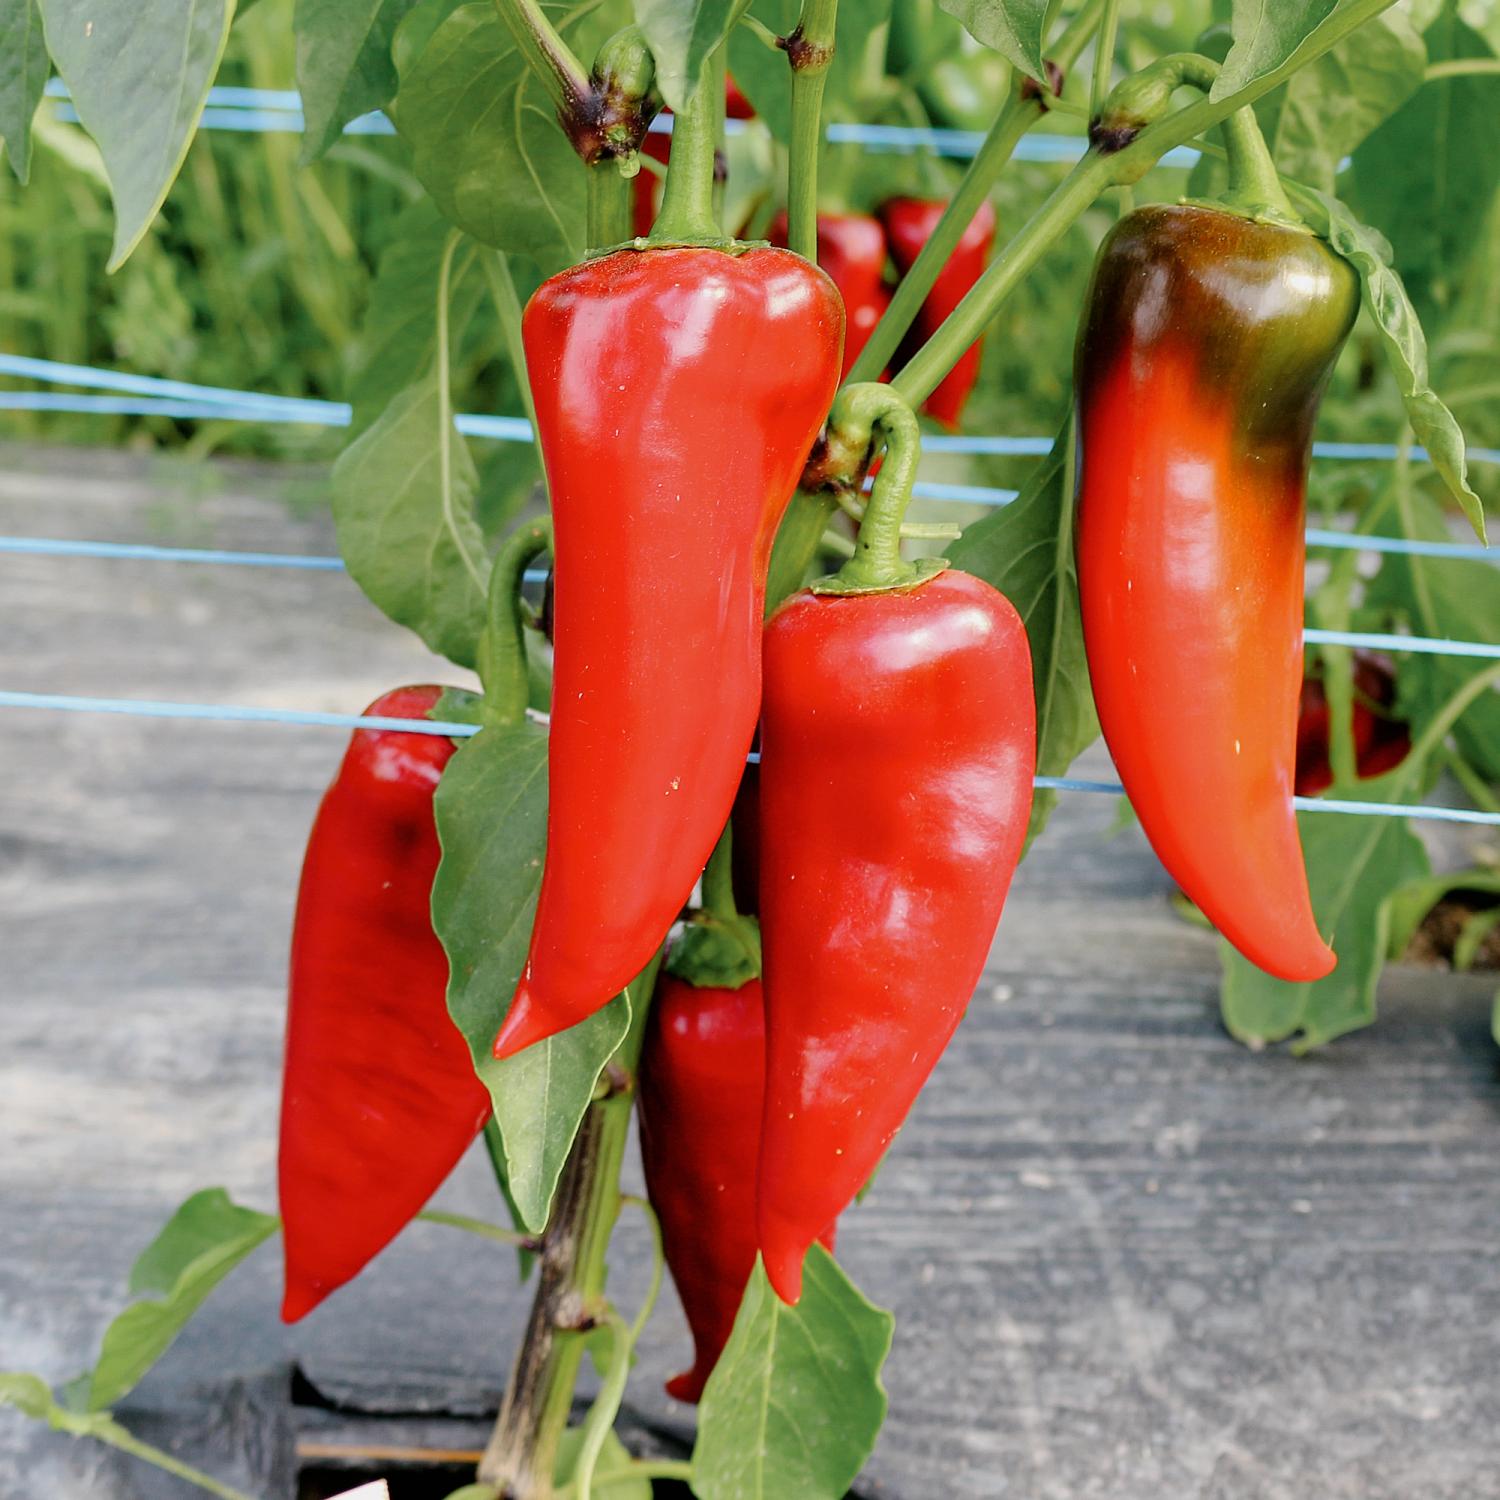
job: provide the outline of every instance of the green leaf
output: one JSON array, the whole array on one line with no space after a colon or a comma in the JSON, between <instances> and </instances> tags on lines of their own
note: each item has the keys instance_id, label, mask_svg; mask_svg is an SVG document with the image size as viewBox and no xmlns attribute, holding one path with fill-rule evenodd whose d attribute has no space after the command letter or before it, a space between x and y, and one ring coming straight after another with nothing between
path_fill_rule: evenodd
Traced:
<instances>
[{"instance_id":1,"label":"green leaf","mask_svg":"<svg viewBox=\"0 0 1500 1500\"><path fill-rule=\"evenodd\" d=\"M433 922L450 960L449 1012L469 1046L477 1074L491 1093L506 1158L506 1177L519 1215L527 1229L539 1232L545 1225L557 1181L601 1070L628 1030L629 1003L620 996L589 1019L503 1063L492 1058L492 1043L508 1010L526 958L546 844L546 733L534 725L487 729L460 748L447 767L434 802L443 855L433 892Z\"/></svg>"},{"instance_id":2,"label":"green leaf","mask_svg":"<svg viewBox=\"0 0 1500 1500\"><path fill-rule=\"evenodd\" d=\"M956 17L979 42L996 50L1031 77L1042 80L1044 76L1043 44L1048 5L1047 0L939 0L941 9Z\"/></svg>"},{"instance_id":3,"label":"green leaf","mask_svg":"<svg viewBox=\"0 0 1500 1500\"><path fill-rule=\"evenodd\" d=\"M1471 969L1485 940L1500 920L1500 907L1475 913L1466 921L1454 945L1453 956L1453 966L1456 971L1464 972Z\"/></svg>"},{"instance_id":4,"label":"green leaf","mask_svg":"<svg viewBox=\"0 0 1500 1500\"><path fill-rule=\"evenodd\" d=\"M29 180L31 149L31 123L51 69L43 37L42 17L37 0L0 0L0 137L17 178L24 184Z\"/></svg>"},{"instance_id":5,"label":"green leaf","mask_svg":"<svg viewBox=\"0 0 1500 1500\"><path fill-rule=\"evenodd\" d=\"M344 125L354 118L387 105L396 92L397 76L390 52L395 30L417 0L297 0L295 27L297 38L297 78L305 115L302 157L304 163L315 159L339 138Z\"/></svg>"},{"instance_id":6,"label":"green leaf","mask_svg":"<svg viewBox=\"0 0 1500 1500\"><path fill-rule=\"evenodd\" d=\"M434 315L442 266L452 227L425 194L405 209L393 224L389 243L380 257L356 350L348 393L353 407L351 436L357 436L371 425L398 395L420 381L433 367L437 352L437 321ZM450 325L457 330L468 329L485 294L482 279L473 272L479 249L467 241L456 249L450 279Z\"/></svg>"},{"instance_id":7,"label":"green leaf","mask_svg":"<svg viewBox=\"0 0 1500 1500\"><path fill-rule=\"evenodd\" d=\"M18 1372L0 1372L0 1405L8 1405L20 1411L23 1415L36 1420L46 1420L55 1405L50 1388L45 1380L34 1374Z\"/></svg>"},{"instance_id":8,"label":"green leaf","mask_svg":"<svg viewBox=\"0 0 1500 1500\"><path fill-rule=\"evenodd\" d=\"M1331 940L1339 961L1331 975L1314 983L1288 983L1265 974L1224 943L1221 1002L1224 1024L1233 1036L1255 1048L1299 1033L1296 1051L1306 1051L1374 1021L1376 989L1388 949L1393 897L1399 890L1429 875L1430 869L1424 847L1403 818L1305 812L1298 816L1317 926ZM1412 769L1405 765L1388 776L1358 783L1358 797L1372 801L1397 801L1410 791Z\"/></svg>"},{"instance_id":9,"label":"green leaf","mask_svg":"<svg viewBox=\"0 0 1500 1500\"><path fill-rule=\"evenodd\" d=\"M697 88L706 59L726 37L736 9L736 0L636 0L636 15L656 63L656 82L668 106L678 112L684 110Z\"/></svg>"},{"instance_id":10,"label":"green leaf","mask_svg":"<svg viewBox=\"0 0 1500 1500\"><path fill-rule=\"evenodd\" d=\"M459 1490L451 1493L445 1500L498 1500L498 1492L493 1486L485 1484L474 1484L464 1486Z\"/></svg>"},{"instance_id":11,"label":"green leaf","mask_svg":"<svg viewBox=\"0 0 1500 1500\"><path fill-rule=\"evenodd\" d=\"M1368 590L1368 603L1397 615L1418 634L1445 640L1500 641L1500 571L1487 562L1393 554L1387 556ZM1419 730L1468 679L1486 665L1478 660L1416 652L1402 662L1399 674L1400 710ZM1453 732L1461 753L1490 781L1500 781L1500 695L1485 692L1458 720ZM1419 541L1451 541L1451 535L1441 508L1431 499L1414 490L1401 498L1404 534Z\"/></svg>"},{"instance_id":12,"label":"green leaf","mask_svg":"<svg viewBox=\"0 0 1500 1500\"><path fill-rule=\"evenodd\" d=\"M1023 619L1031 645L1037 709L1038 774L1060 777L1099 733L1084 651L1073 535L1072 446L1071 423L1064 428L1047 457L1030 474L1018 498L969 527L947 551L953 564L986 580L1009 598ZM1033 804L1027 844L1043 830L1058 799L1058 792L1037 790Z\"/></svg>"},{"instance_id":13,"label":"green leaf","mask_svg":"<svg viewBox=\"0 0 1500 1500\"><path fill-rule=\"evenodd\" d=\"M1232 95L1286 62L1334 9L1337 0L1234 0L1231 19L1233 42L1209 97L1217 101Z\"/></svg>"},{"instance_id":14,"label":"green leaf","mask_svg":"<svg viewBox=\"0 0 1500 1500\"><path fill-rule=\"evenodd\" d=\"M1447 872L1419 881L1396 892L1391 900L1387 955L1390 961L1399 961L1429 913L1448 895L1459 889L1491 892L1500 895L1500 872L1467 869Z\"/></svg>"},{"instance_id":15,"label":"green leaf","mask_svg":"<svg viewBox=\"0 0 1500 1500\"><path fill-rule=\"evenodd\" d=\"M139 1300L114 1319L106 1331L97 1363L87 1381L86 1409L95 1412L109 1408L129 1393L177 1337L181 1330L220 1282L280 1227L278 1218L235 1205L223 1189L202 1190L185 1201L138 1259L130 1275L129 1292Z\"/></svg>"},{"instance_id":16,"label":"green leaf","mask_svg":"<svg viewBox=\"0 0 1500 1500\"><path fill-rule=\"evenodd\" d=\"M621 1480L605 1485L600 1482L607 1476L629 1474L633 1464L631 1455L615 1432L611 1431L606 1437L594 1471L596 1491L603 1500L652 1500L654 1486L647 1476L628 1481ZM572 1482L584 1434L582 1428L567 1428L560 1438L554 1469L554 1484L561 1489Z\"/></svg>"},{"instance_id":17,"label":"green leaf","mask_svg":"<svg viewBox=\"0 0 1500 1500\"><path fill-rule=\"evenodd\" d=\"M775 1294L758 1259L748 1284L729 1341L707 1385L700 1410L690 1486L699 1500L841 1500L873 1449L888 1405L879 1373L891 1346L894 1316L868 1302L821 1245L814 1245L805 1264L803 1295L797 1307L786 1307Z\"/></svg>"},{"instance_id":18,"label":"green leaf","mask_svg":"<svg viewBox=\"0 0 1500 1500\"><path fill-rule=\"evenodd\" d=\"M137 0L100 4L98 0L41 0L47 45L83 125L100 149L109 178L117 219L108 270L119 267L144 235L161 207L185 157L226 43L234 11L234 0Z\"/></svg>"},{"instance_id":19,"label":"green leaf","mask_svg":"<svg viewBox=\"0 0 1500 1500\"><path fill-rule=\"evenodd\" d=\"M438 26L408 74L403 75L394 113L398 130L411 148L413 170L450 220L487 245L531 257L547 270L581 260L585 246L585 171L559 126L549 99L536 81L489 0L477 0L458 9ZM542 8L556 19L567 7L544 3Z\"/></svg>"},{"instance_id":20,"label":"green leaf","mask_svg":"<svg viewBox=\"0 0 1500 1500\"><path fill-rule=\"evenodd\" d=\"M1423 329L1401 279L1390 263L1390 247L1378 232L1359 222L1345 204L1328 194L1318 194L1328 214L1327 237L1334 248L1354 265L1361 279L1366 308L1377 329L1403 399L1409 424L1481 540L1487 540L1483 504L1468 482L1464 437L1454 416L1429 385L1427 345Z\"/></svg>"},{"instance_id":21,"label":"green leaf","mask_svg":"<svg viewBox=\"0 0 1500 1500\"><path fill-rule=\"evenodd\" d=\"M488 562L474 509L478 480L472 459L443 399L435 370L388 405L379 420L343 451L333 470L333 510L339 548L352 577L373 603L393 620L414 630L430 648L462 666L474 666L484 615ZM451 471L445 488L442 455L446 443Z\"/></svg>"},{"instance_id":22,"label":"green leaf","mask_svg":"<svg viewBox=\"0 0 1500 1500\"><path fill-rule=\"evenodd\" d=\"M1367 136L1422 84L1427 49L1404 11L1393 9L1374 18L1295 75L1267 100L1279 101L1273 138L1275 163L1284 174L1331 193L1339 165Z\"/></svg>"},{"instance_id":23,"label":"green leaf","mask_svg":"<svg viewBox=\"0 0 1500 1500\"><path fill-rule=\"evenodd\" d=\"M1429 81L1354 152L1349 198L1361 216L1386 236L1424 319L1455 308L1455 292L1478 247L1493 256L1489 237L1479 232L1500 179L1500 85L1494 77L1458 77ZM1461 22L1449 6L1424 36L1431 61L1493 57L1492 50L1482 37Z\"/></svg>"}]
</instances>

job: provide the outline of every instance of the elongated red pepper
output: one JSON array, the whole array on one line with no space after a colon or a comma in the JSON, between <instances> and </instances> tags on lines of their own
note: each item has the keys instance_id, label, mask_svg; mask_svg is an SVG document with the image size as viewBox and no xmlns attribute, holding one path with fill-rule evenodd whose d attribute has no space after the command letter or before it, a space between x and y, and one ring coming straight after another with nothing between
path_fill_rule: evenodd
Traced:
<instances>
[{"instance_id":1,"label":"elongated red pepper","mask_svg":"<svg viewBox=\"0 0 1500 1500\"><path fill-rule=\"evenodd\" d=\"M1298 697L1302 674L1305 485L1312 426L1324 387L1358 308L1354 270L1311 234L1208 207L1184 205L1144 207L1120 221L1101 248L1078 341L1077 380L1081 463L1077 542L1083 621L1091 680L1105 738L1143 829L1176 882L1245 957L1283 980L1312 981L1326 975L1336 962L1314 919L1292 802Z\"/></svg>"},{"instance_id":2,"label":"elongated red pepper","mask_svg":"<svg viewBox=\"0 0 1500 1500\"><path fill-rule=\"evenodd\" d=\"M484 1126L491 1104L446 1008L448 962L430 921L430 897L440 855L432 796L455 746L445 736L358 729L316 816L305 857L293 934L279 1152L279 1189L285 1252L284 1320L295 1321L352 1278L422 1209ZM374 701L366 715L423 720L443 691L434 685L398 689Z\"/></svg>"},{"instance_id":3,"label":"elongated red pepper","mask_svg":"<svg viewBox=\"0 0 1500 1500\"><path fill-rule=\"evenodd\" d=\"M666 1259L692 1330L696 1354L691 1368L667 1382L667 1391L679 1400L696 1403L728 1339L757 1254L755 1203L765 1079L765 1016L761 982L755 978L736 988L702 987L669 974L657 988L642 1065L639 1098L642 1154L649 1197L661 1223ZM834 1232L830 1225L820 1238L832 1251Z\"/></svg>"},{"instance_id":4,"label":"elongated red pepper","mask_svg":"<svg viewBox=\"0 0 1500 1500\"><path fill-rule=\"evenodd\" d=\"M871 590L841 594L801 591L781 606L766 626L761 774L761 911L768 1024L767 1084L758 1199L759 1242L771 1284L787 1302L800 1294L803 1258L813 1240L869 1178L956 1028L985 963L1028 826L1035 758L1035 715L1029 647L1022 621L1006 599L978 578L951 570L931 576L900 563L895 539L917 459L916 420L884 386L857 384L839 398L856 416L865 400L887 428L889 453L864 520L855 559L835 579L813 587Z\"/></svg>"},{"instance_id":5,"label":"elongated red pepper","mask_svg":"<svg viewBox=\"0 0 1500 1500\"><path fill-rule=\"evenodd\" d=\"M547 852L527 965L495 1047L505 1057L592 1014L640 972L685 902L729 813L753 734L760 696L760 623L771 541L838 384L843 321L836 290L825 275L789 251L661 248L617 252L562 272L542 285L524 312L523 333L555 523L555 646Z\"/></svg>"},{"instance_id":6,"label":"elongated red pepper","mask_svg":"<svg viewBox=\"0 0 1500 1500\"><path fill-rule=\"evenodd\" d=\"M831 277L843 300L847 322L841 378L848 374L888 306L891 296L884 279L887 250L885 235L879 222L871 216L855 214L818 214L817 219L817 264ZM787 218L784 212L773 220L769 233L772 243L783 247L787 242Z\"/></svg>"},{"instance_id":7,"label":"elongated red pepper","mask_svg":"<svg viewBox=\"0 0 1500 1500\"><path fill-rule=\"evenodd\" d=\"M901 348L899 359L906 360L931 336L974 286L988 264L996 233L996 214L988 200L981 205L940 272ZM948 206L941 200L898 198L885 202L880 211L893 259L903 275L910 270ZM982 354L982 340L975 341L924 403L924 411L951 428L958 425L978 377Z\"/></svg>"}]
</instances>

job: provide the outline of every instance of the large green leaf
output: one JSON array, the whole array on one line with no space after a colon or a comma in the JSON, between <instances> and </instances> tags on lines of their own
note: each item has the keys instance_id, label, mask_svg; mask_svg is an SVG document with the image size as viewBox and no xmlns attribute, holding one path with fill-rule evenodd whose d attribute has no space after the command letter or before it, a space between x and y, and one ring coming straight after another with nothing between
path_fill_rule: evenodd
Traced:
<instances>
[{"instance_id":1,"label":"large green leaf","mask_svg":"<svg viewBox=\"0 0 1500 1500\"><path fill-rule=\"evenodd\" d=\"M1500 570L1486 562L1396 554L1387 556L1369 590L1369 603L1396 615L1417 634L1444 639L1487 642L1500 641ZM1401 710L1419 730L1484 663L1467 658L1415 652L1402 662L1399 674ZM1458 720L1453 733L1461 753L1490 781L1500 782L1500 694L1484 693ZM1452 537L1440 506L1417 491L1401 497L1402 532L1421 541L1449 541Z\"/></svg>"},{"instance_id":2,"label":"large green leaf","mask_svg":"<svg viewBox=\"0 0 1500 1500\"><path fill-rule=\"evenodd\" d=\"M1355 266L1362 283L1365 307L1376 327L1400 391L1411 427L1481 540L1486 538L1485 516L1481 500L1468 483L1464 437L1453 414L1430 387L1426 336L1401 279L1391 264L1391 249L1378 232L1359 222L1347 206L1328 194L1319 195L1328 217L1327 234L1330 244Z\"/></svg>"},{"instance_id":3,"label":"large green leaf","mask_svg":"<svg viewBox=\"0 0 1500 1500\"><path fill-rule=\"evenodd\" d=\"M1424 847L1403 818L1305 812L1298 816L1318 929L1329 937L1339 960L1332 974L1314 983L1288 983L1265 974L1224 943L1221 1003L1225 1027L1239 1040L1256 1047L1298 1034L1296 1050L1308 1050L1372 1022L1375 1015L1375 991L1388 951L1392 901L1397 892L1431 873ZM1333 793L1373 801L1397 801L1408 795L1413 782L1406 766L1386 777L1357 783L1357 789L1335 789Z\"/></svg>"},{"instance_id":4,"label":"large green leaf","mask_svg":"<svg viewBox=\"0 0 1500 1500\"><path fill-rule=\"evenodd\" d=\"M485 244L531 257L547 270L581 260L585 246L585 177L583 167L558 124L551 102L528 68L490 0L478 0L457 9L437 27L402 81L394 112L397 128L412 150L412 168L447 217ZM542 6L555 19L567 8L556 3Z\"/></svg>"},{"instance_id":5,"label":"large green leaf","mask_svg":"<svg viewBox=\"0 0 1500 1500\"><path fill-rule=\"evenodd\" d=\"M695 90L706 59L725 38L737 7L737 0L636 0L636 14L655 60L657 84L669 108L682 112Z\"/></svg>"},{"instance_id":6,"label":"large green leaf","mask_svg":"<svg viewBox=\"0 0 1500 1500\"><path fill-rule=\"evenodd\" d=\"M969 527L947 551L953 564L985 579L1011 600L1025 623L1032 651L1037 710L1039 775L1060 776L1099 733L1084 650L1074 549L1071 459L1071 423L1029 477L1017 500ZM1039 789L1034 799L1027 842L1040 834L1057 802L1058 792Z\"/></svg>"},{"instance_id":7,"label":"large green leaf","mask_svg":"<svg viewBox=\"0 0 1500 1500\"><path fill-rule=\"evenodd\" d=\"M1331 193L1339 164L1422 83L1427 54L1421 37L1403 11L1394 8L1371 20L1291 78L1285 86L1264 101L1276 118L1272 149L1277 166L1284 174Z\"/></svg>"},{"instance_id":8,"label":"large green leaf","mask_svg":"<svg viewBox=\"0 0 1500 1500\"><path fill-rule=\"evenodd\" d=\"M390 52L395 30L417 0L297 0L295 23L297 38L297 77L305 115L303 160L313 160L333 144L351 119L388 104L396 92L397 76Z\"/></svg>"},{"instance_id":9,"label":"large green leaf","mask_svg":"<svg viewBox=\"0 0 1500 1500\"><path fill-rule=\"evenodd\" d=\"M956 17L977 40L999 52L1013 64L1032 77L1040 80L1044 78L1043 46L1046 20L1049 10L1048 0L939 0L942 9Z\"/></svg>"},{"instance_id":10,"label":"large green leaf","mask_svg":"<svg viewBox=\"0 0 1500 1500\"><path fill-rule=\"evenodd\" d=\"M435 370L392 401L377 421L341 453L333 471L333 510L339 548L351 575L373 603L393 620L414 630L431 648L463 666L474 666L483 621L489 564L474 507L479 480L467 446L455 426Z\"/></svg>"},{"instance_id":11,"label":"large green leaf","mask_svg":"<svg viewBox=\"0 0 1500 1500\"><path fill-rule=\"evenodd\" d=\"M1428 82L1354 152L1350 198L1361 217L1385 234L1424 320L1451 309L1453 292L1479 246L1492 256L1493 246L1479 230L1500 180L1500 85L1494 77L1455 77ZM1460 21L1450 5L1424 35L1431 61L1494 57L1484 38Z\"/></svg>"},{"instance_id":12,"label":"large green leaf","mask_svg":"<svg viewBox=\"0 0 1500 1500\"><path fill-rule=\"evenodd\" d=\"M43 36L42 16L36 0L0 0L0 136L15 174L23 184L28 181L31 151L31 123L43 91L50 67Z\"/></svg>"},{"instance_id":13,"label":"large green leaf","mask_svg":"<svg viewBox=\"0 0 1500 1500\"><path fill-rule=\"evenodd\" d=\"M106 1331L94 1369L69 1387L82 1399L75 1404L93 1413L109 1408L129 1393L161 1356L219 1283L280 1227L278 1218L236 1205L222 1188L202 1190L185 1201L137 1260L129 1277L129 1292L139 1300L114 1319Z\"/></svg>"},{"instance_id":14,"label":"large green leaf","mask_svg":"<svg viewBox=\"0 0 1500 1500\"><path fill-rule=\"evenodd\" d=\"M841 1500L874 1447L888 1404L879 1373L890 1348L894 1325L893 1315L869 1303L820 1245L814 1245L806 1260L802 1298L795 1308L784 1305L773 1291L758 1260L748 1285L729 1341L707 1385L701 1408L690 1484L698 1500Z\"/></svg>"},{"instance_id":15,"label":"large green leaf","mask_svg":"<svg viewBox=\"0 0 1500 1500\"><path fill-rule=\"evenodd\" d=\"M435 315L442 265L452 227L425 194L407 207L395 221L387 247L380 256L356 350L348 392L353 408L352 437L368 428L397 396L419 382L433 367L437 354L437 319ZM456 331L469 328L484 296L484 284L474 267L480 248L468 241L458 247L453 259L450 286L450 324Z\"/></svg>"},{"instance_id":16,"label":"large green leaf","mask_svg":"<svg viewBox=\"0 0 1500 1500\"><path fill-rule=\"evenodd\" d=\"M1387 953L1388 960L1399 961L1429 913L1446 897L1458 890L1478 891L1500 896L1500 872L1480 869L1465 869L1446 872L1420 880L1398 891L1391 900Z\"/></svg>"},{"instance_id":17,"label":"large green leaf","mask_svg":"<svg viewBox=\"0 0 1500 1500\"><path fill-rule=\"evenodd\" d=\"M1285 63L1333 10L1337 0L1234 0L1231 13L1232 44L1210 96L1216 100L1233 94Z\"/></svg>"},{"instance_id":18,"label":"large green leaf","mask_svg":"<svg viewBox=\"0 0 1500 1500\"><path fill-rule=\"evenodd\" d=\"M450 960L449 1012L469 1045L477 1073L491 1093L505 1154L507 1183L522 1221L534 1231L544 1228L558 1179L601 1070L627 1033L629 1003L621 996L586 1021L501 1063L492 1058L492 1043L508 1010L526 958L546 844L546 734L533 724L509 729L487 728L464 745L449 763L436 795L435 810L443 854L433 892L433 922Z\"/></svg>"},{"instance_id":19,"label":"large green leaf","mask_svg":"<svg viewBox=\"0 0 1500 1500\"><path fill-rule=\"evenodd\" d=\"M234 11L234 0L73 0L40 0L48 49L70 92L81 122L98 145L109 177L117 221L108 269L116 269L145 234L161 206L185 158L226 43Z\"/></svg>"}]
</instances>

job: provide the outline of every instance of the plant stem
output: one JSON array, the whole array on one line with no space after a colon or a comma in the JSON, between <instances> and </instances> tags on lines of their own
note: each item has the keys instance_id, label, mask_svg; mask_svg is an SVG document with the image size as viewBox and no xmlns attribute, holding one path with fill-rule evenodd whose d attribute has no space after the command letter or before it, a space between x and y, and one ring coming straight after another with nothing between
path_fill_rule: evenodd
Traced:
<instances>
[{"instance_id":1,"label":"plant stem","mask_svg":"<svg viewBox=\"0 0 1500 1500\"><path fill-rule=\"evenodd\" d=\"M1119 0L1107 0L1097 35L1094 71L1091 84L1090 105L1090 118L1097 114L1109 90L1117 37Z\"/></svg>"},{"instance_id":2,"label":"plant stem","mask_svg":"<svg viewBox=\"0 0 1500 1500\"><path fill-rule=\"evenodd\" d=\"M1447 60L1429 65L1424 72L1424 83L1454 77L1500 74L1500 58L1468 58Z\"/></svg>"},{"instance_id":3,"label":"plant stem","mask_svg":"<svg viewBox=\"0 0 1500 1500\"><path fill-rule=\"evenodd\" d=\"M485 694L484 719L487 724L504 727L522 723L529 700L529 685L525 631L518 607L518 598L526 565L553 545L551 520L541 519L523 525L509 536L494 560L487 590L487 620L478 655L479 673Z\"/></svg>"},{"instance_id":4,"label":"plant stem","mask_svg":"<svg viewBox=\"0 0 1500 1500\"><path fill-rule=\"evenodd\" d=\"M822 101L829 66L834 55L837 0L804 0L798 27L783 42L793 71L788 193L788 248L816 263L817 256L816 228L818 167L822 144Z\"/></svg>"},{"instance_id":5,"label":"plant stem","mask_svg":"<svg viewBox=\"0 0 1500 1500\"><path fill-rule=\"evenodd\" d=\"M417 1215L418 1220L456 1229L509 1246L535 1252L538 1246L535 1236L516 1230L508 1230L475 1217L438 1210L425 1210Z\"/></svg>"},{"instance_id":6,"label":"plant stem","mask_svg":"<svg viewBox=\"0 0 1500 1500\"><path fill-rule=\"evenodd\" d=\"M711 81L715 70L709 65L684 110L673 117L672 145L661 211L650 236L651 242L692 242L721 240L722 235L714 210L714 180L719 118L723 109L723 90L716 102Z\"/></svg>"},{"instance_id":7,"label":"plant stem","mask_svg":"<svg viewBox=\"0 0 1500 1500\"><path fill-rule=\"evenodd\" d=\"M626 1484L639 1485L642 1480L658 1479L677 1480L686 1483L692 1478L692 1462L684 1460L636 1460L628 1466L594 1478L593 1489L597 1495ZM575 1492L571 1486L560 1493L558 1500L575 1500Z\"/></svg>"},{"instance_id":8,"label":"plant stem","mask_svg":"<svg viewBox=\"0 0 1500 1500\"><path fill-rule=\"evenodd\" d=\"M888 365L966 229L1011 158L1020 139L1047 112L1044 98L1015 80L1010 97L968 167L947 208L918 257L900 281L890 303L849 374L846 384L875 380ZM1059 37L1051 58L1065 71L1076 62L1097 22L1106 0L1089 0Z\"/></svg>"},{"instance_id":9,"label":"plant stem","mask_svg":"<svg viewBox=\"0 0 1500 1500\"><path fill-rule=\"evenodd\" d=\"M716 917L732 920L738 916L733 887L732 820L725 826L710 856L702 877L702 906L705 911Z\"/></svg>"},{"instance_id":10,"label":"plant stem","mask_svg":"<svg viewBox=\"0 0 1500 1500\"><path fill-rule=\"evenodd\" d=\"M592 91L588 73L568 46L536 0L494 0L499 16L510 31L522 55L545 88L561 115L567 118L577 117Z\"/></svg>"},{"instance_id":11,"label":"plant stem","mask_svg":"<svg viewBox=\"0 0 1500 1500\"><path fill-rule=\"evenodd\" d=\"M633 236L631 182L620 171L619 163L611 157L605 157L586 167L587 196L586 201L586 241L591 250L621 244Z\"/></svg>"},{"instance_id":12,"label":"plant stem","mask_svg":"<svg viewBox=\"0 0 1500 1500\"><path fill-rule=\"evenodd\" d=\"M965 349L979 337L1010 294L1046 252L1106 188L1136 182L1164 153L1204 132L1278 86L1299 69L1328 51L1361 25L1390 7L1396 0L1351 0L1325 20L1295 56L1223 100L1202 99L1141 130L1127 145L1107 154L1092 148L1014 238L924 348L897 376L892 384L914 407L927 398Z\"/></svg>"},{"instance_id":13,"label":"plant stem","mask_svg":"<svg viewBox=\"0 0 1500 1500\"><path fill-rule=\"evenodd\" d=\"M579 1500L592 1500L594 1471L623 1400L630 1369L631 1333L618 1313L610 1312L604 1320L612 1335L611 1346L612 1351L607 1375L584 1423L573 1488Z\"/></svg>"},{"instance_id":14,"label":"plant stem","mask_svg":"<svg viewBox=\"0 0 1500 1500\"><path fill-rule=\"evenodd\" d=\"M612 1081L611 1090L589 1107L564 1168L540 1251L541 1273L527 1328L515 1359L501 1410L478 1471L479 1482L493 1485L506 1500L552 1500L557 1445L569 1418L587 1330L599 1321L605 1281L605 1254L620 1207L619 1175L628 1136L637 1065L660 957L659 953L627 991L631 1005L631 1028L602 1076Z\"/></svg>"},{"instance_id":15,"label":"plant stem","mask_svg":"<svg viewBox=\"0 0 1500 1500\"><path fill-rule=\"evenodd\" d=\"M776 535L768 575L765 611L767 617L791 594L801 587L820 540L837 506L835 498L828 493L799 490L793 497Z\"/></svg>"},{"instance_id":16,"label":"plant stem","mask_svg":"<svg viewBox=\"0 0 1500 1500\"><path fill-rule=\"evenodd\" d=\"M255 1500L251 1496L218 1481L204 1472L186 1464L164 1451L137 1438L117 1422L110 1422L89 1427L86 1434L146 1462L223 1500Z\"/></svg>"}]
</instances>

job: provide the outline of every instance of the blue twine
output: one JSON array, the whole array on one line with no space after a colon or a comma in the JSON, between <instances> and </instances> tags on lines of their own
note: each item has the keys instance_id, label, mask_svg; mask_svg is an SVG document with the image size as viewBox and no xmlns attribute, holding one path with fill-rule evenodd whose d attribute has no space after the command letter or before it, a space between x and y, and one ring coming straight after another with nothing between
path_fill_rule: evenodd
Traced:
<instances>
[{"instance_id":1,"label":"blue twine","mask_svg":"<svg viewBox=\"0 0 1500 1500\"><path fill-rule=\"evenodd\" d=\"M265 723L292 726L381 730L459 738L476 736L481 726L441 721L226 705L7 691L0 691L0 707L118 715L171 720ZM1335 799L1293 797L1299 810L1369 816L1396 816L1429 820L1500 825L1500 814L1422 804L1392 804ZM1034 786L1043 789L1121 795L1124 789L1120 783L1061 777L1034 777ZM758 764L760 755L751 751L746 760ZM546 716L532 713L532 717L545 723Z\"/></svg>"}]
</instances>

